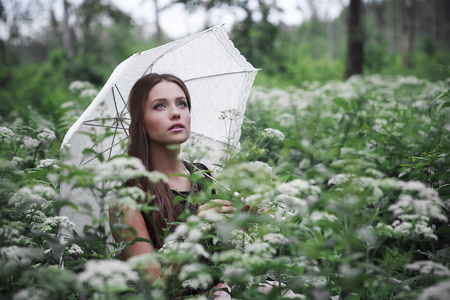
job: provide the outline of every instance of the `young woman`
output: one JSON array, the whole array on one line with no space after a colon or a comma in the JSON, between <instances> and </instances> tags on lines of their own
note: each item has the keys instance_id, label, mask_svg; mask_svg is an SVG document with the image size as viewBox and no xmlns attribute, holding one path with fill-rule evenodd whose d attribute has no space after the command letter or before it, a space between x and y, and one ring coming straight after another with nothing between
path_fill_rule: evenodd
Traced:
<instances>
[{"instance_id":1,"label":"young woman","mask_svg":"<svg viewBox=\"0 0 450 300\"><path fill-rule=\"evenodd\" d=\"M191 103L188 89L180 79L170 74L149 74L140 78L134 85L131 90L128 101L128 107L131 118L129 130L130 143L128 149L128 154L140 159L149 171L155 170L167 175L176 174L189 174L193 167L179 160L179 147L175 147L186 141L189 137L191 120L190 115ZM149 205L156 205L160 210L146 213L123 208L124 214L120 222L135 229L137 237L141 237L152 242L137 242L132 245L128 245L122 255L126 259L138 255L151 252L162 247L163 243L162 233L165 229L174 230L167 224L177 221L180 214L185 210L186 201L181 201L174 205L174 196L179 195L185 195L193 190L198 191L201 187L192 185L188 176L170 176L167 183L162 182L152 183L146 178L140 178L136 181L128 182L128 186L138 186L155 197L151 200ZM199 206L190 205L188 210L202 218L206 210L213 209L224 214L234 212L234 208L229 201L214 199L210 203ZM114 235L116 240L132 241L136 236L129 231L125 231ZM147 270L154 280L161 276L161 265L150 265ZM114 213L110 213L110 219L112 223L116 222ZM196 167L207 169L202 164ZM211 205L214 201L217 205Z\"/></svg>"}]
</instances>

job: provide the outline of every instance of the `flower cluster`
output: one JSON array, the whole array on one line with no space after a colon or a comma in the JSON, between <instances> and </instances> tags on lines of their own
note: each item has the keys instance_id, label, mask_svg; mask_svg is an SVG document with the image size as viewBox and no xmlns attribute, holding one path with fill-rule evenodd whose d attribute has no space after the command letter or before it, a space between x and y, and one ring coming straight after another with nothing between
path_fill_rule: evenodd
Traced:
<instances>
[{"instance_id":1,"label":"flower cluster","mask_svg":"<svg viewBox=\"0 0 450 300\"><path fill-rule=\"evenodd\" d=\"M266 128L261 132L261 136L265 138L267 138L271 140L283 142L285 138L284 134L279 130L271 128Z\"/></svg>"}]
</instances>

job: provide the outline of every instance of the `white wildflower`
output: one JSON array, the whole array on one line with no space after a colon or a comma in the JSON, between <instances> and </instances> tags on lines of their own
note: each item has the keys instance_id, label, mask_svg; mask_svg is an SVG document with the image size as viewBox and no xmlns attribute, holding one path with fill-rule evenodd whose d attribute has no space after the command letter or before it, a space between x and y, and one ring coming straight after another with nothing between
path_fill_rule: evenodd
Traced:
<instances>
[{"instance_id":1,"label":"white wildflower","mask_svg":"<svg viewBox=\"0 0 450 300\"><path fill-rule=\"evenodd\" d=\"M83 97L90 98L94 98L98 93L99 92L95 89L92 88L83 90L82 91L80 94L80 97L85 98Z\"/></svg>"},{"instance_id":2,"label":"white wildflower","mask_svg":"<svg viewBox=\"0 0 450 300\"><path fill-rule=\"evenodd\" d=\"M243 230L233 230L231 233L229 241L235 248L242 250L252 242L252 238Z\"/></svg>"},{"instance_id":3,"label":"white wildflower","mask_svg":"<svg viewBox=\"0 0 450 300\"><path fill-rule=\"evenodd\" d=\"M244 253L240 250L236 249L231 249L226 251L214 252L212 256L212 260L215 262L232 262L241 261Z\"/></svg>"},{"instance_id":4,"label":"white wildflower","mask_svg":"<svg viewBox=\"0 0 450 300\"><path fill-rule=\"evenodd\" d=\"M373 228L370 226L368 227L362 227L357 230L357 237L366 244L369 245L375 245L377 241Z\"/></svg>"},{"instance_id":5,"label":"white wildflower","mask_svg":"<svg viewBox=\"0 0 450 300\"><path fill-rule=\"evenodd\" d=\"M70 108L75 106L77 104L73 101L66 101L68 102L63 102L65 103L61 104L61 108L65 109L66 108Z\"/></svg>"},{"instance_id":6,"label":"white wildflower","mask_svg":"<svg viewBox=\"0 0 450 300\"><path fill-rule=\"evenodd\" d=\"M50 298L46 291L38 288L30 288L30 290L26 289L22 289L15 293L12 299L13 300L37 300L46 299Z\"/></svg>"},{"instance_id":7,"label":"white wildflower","mask_svg":"<svg viewBox=\"0 0 450 300\"><path fill-rule=\"evenodd\" d=\"M183 265L183 266L179 274L179 279L184 281L182 286L187 287L193 288L195 289L201 287L205 289L212 283L213 279L211 275L202 271L205 269L204 265L193 263Z\"/></svg>"},{"instance_id":8,"label":"white wildflower","mask_svg":"<svg viewBox=\"0 0 450 300\"><path fill-rule=\"evenodd\" d=\"M55 159L42 159L44 160L40 160L39 165L38 164L37 168L52 168L58 169L59 167L59 161Z\"/></svg>"},{"instance_id":9,"label":"white wildflower","mask_svg":"<svg viewBox=\"0 0 450 300\"><path fill-rule=\"evenodd\" d=\"M271 244L280 245L285 245L289 244L289 239L283 235L278 233L270 233L263 236L263 240Z\"/></svg>"},{"instance_id":10,"label":"white wildflower","mask_svg":"<svg viewBox=\"0 0 450 300\"><path fill-rule=\"evenodd\" d=\"M360 272L357 268L353 268L349 265L347 264L343 264L339 266L339 272L345 279L350 280L354 279L354 278L360 274Z\"/></svg>"},{"instance_id":11,"label":"white wildflower","mask_svg":"<svg viewBox=\"0 0 450 300\"><path fill-rule=\"evenodd\" d=\"M304 215L308 213L309 209L308 203L304 200L293 196L287 195L277 195L274 200L277 202L283 203L284 204L289 208L296 214L300 215Z\"/></svg>"},{"instance_id":12,"label":"white wildflower","mask_svg":"<svg viewBox=\"0 0 450 300\"><path fill-rule=\"evenodd\" d=\"M181 242L172 242L168 241L170 242L165 243L159 252L169 255L177 255L196 258L202 256L206 258L210 257L209 253L207 253L203 246L203 245L189 241Z\"/></svg>"},{"instance_id":13,"label":"white wildflower","mask_svg":"<svg viewBox=\"0 0 450 300\"><path fill-rule=\"evenodd\" d=\"M31 149L36 148L38 147L40 143L39 140L34 139L28 136L25 136L22 140L22 141L26 148Z\"/></svg>"},{"instance_id":14,"label":"white wildflower","mask_svg":"<svg viewBox=\"0 0 450 300\"><path fill-rule=\"evenodd\" d=\"M84 254L84 252L82 248L76 244L72 244L70 248L68 249L68 253L74 255L80 255Z\"/></svg>"},{"instance_id":15,"label":"white wildflower","mask_svg":"<svg viewBox=\"0 0 450 300\"><path fill-rule=\"evenodd\" d=\"M45 129L40 133L37 136L40 141L50 142L56 139L56 137L55 133L51 130L47 128L43 128Z\"/></svg>"},{"instance_id":16,"label":"white wildflower","mask_svg":"<svg viewBox=\"0 0 450 300\"><path fill-rule=\"evenodd\" d=\"M258 161L253 161L255 162L251 162L248 164L253 165L258 167L262 167L266 169L269 173L273 171L273 168L271 167L266 163Z\"/></svg>"},{"instance_id":17,"label":"white wildflower","mask_svg":"<svg viewBox=\"0 0 450 300\"><path fill-rule=\"evenodd\" d=\"M55 191L52 187L45 185L38 184L38 185L33 186L32 189L33 193L36 193L41 195L44 197L51 199L56 197L57 195Z\"/></svg>"},{"instance_id":18,"label":"white wildflower","mask_svg":"<svg viewBox=\"0 0 450 300\"><path fill-rule=\"evenodd\" d=\"M16 167L22 164L23 163L23 159L19 157L15 156L11 159L11 161Z\"/></svg>"},{"instance_id":19,"label":"white wildflower","mask_svg":"<svg viewBox=\"0 0 450 300\"><path fill-rule=\"evenodd\" d=\"M38 258L42 257L42 249L38 248L28 247L9 246L7 247L0 248L0 264L2 267L2 272L9 272L17 268L24 267L28 267Z\"/></svg>"},{"instance_id":20,"label":"white wildflower","mask_svg":"<svg viewBox=\"0 0 450 300\"><path fill-rule=\"evenodd\" d=\"M331 185L340 185L340 184L348 182L351 178L352 176L349 174L339 174L329 179L328 184Z\"/></svg>"},{"instance_id":21,"label":"white wildflower","mask_svg":"<svg viewBox=\"0 0 450 300\"><path fill-rule=\"evenodd\" d=\"M247 245L247 246L244 250L246 251L244 252L255 254L259 256L263 256L270 257L276 253L276 251L268 242L264 242L260 240L258 240L254 242Z\"/></svg>"},{"instance_id":22,"label":"white wildflower","mask_svg":"<svg viewBox=\"0 0 450 300\"><path fill-rule=\"evenodd\" d=\"M92 85L90 82L86 81L82 81L76 80L78 81L74 81L69 85L69 89L73 94L73 92L84 91L82 90L92 89Z\"/></svg>"},{"instance_id":23,"label":"white wildflower","mask_svg":"<svg viewBox=\"0 0 450 300\"><path fill-rule=\"evenodd\" d=\"M326 286L328 282L326 277L324 276L311 276L310 278L305 281L305 283L312 286L317 288L321 288Z\"/></svg>"},{"instance_id":24,"label":"white wildflower","mask_svg":"<svg viewBox=\"0 0 450 300\"><path fill-rule=\"evenodd\" d=\"M259 134L263 137L279 141L284 141L285 137L283 133L280 131L276 129L270 128L266 128Z\"/></svg>"},{"instance_id":25,"label":"white wildflower","mask_svg":"<svg viewBox=\"0 0 450 300\"><path fill-rule=\"evenodd\" d=\"M390 225L385 224L381 223L378 223L375 230L377 234L382 235L388 236L391 237L394 235L394 228Z\"/></svg>"},{"instance_id":26,"label":"white wildflower","mask_svg":"<svg viewBox=\"0 0 450 300\"><path fill-rule=\"evenodd\" d=\"M213 209L209 209L202 212L203 216L202 217L207 221L216 223L218 222L222 222L226 220L226 217L222 214Z\"/></svg>"},{"instance_id":27,"label":"white wildflower","mask_svg":"<svg viewBox=\"0 0 450 300\"><path fill-rule=\"evenodd\" d=\"M337 217L335 215L324 212L321 212L315 211L310 215L310 219L314 222L324 221L333 222L337 221Z\"/></svg>"},{"instance_id":28,"label":"white wildflower","mask_svg":"<svg viewBox=\"0 0 450 300\"><path fill-rule=\"evenodd\" d=\"M62 229L62 228L66 229L70 229L75 227L75 225L72 221L71 222L67 216L55 216L53 217L49 217L44 221L44 225L46 225L50 226L54 228L57 227Z\"/></svg>"},{"instance_id":29,"label":"white wildflower","mask_svg":"<svg viewBox=\"0 0 450 300\"><path fill-rule=\"evenodd\" d=\"M89 260L85 265L85 270L79 274L78 279L80 282L89 284L89 285L98 289L101 291L106 290L119 290L127 288L126 281L137 281L139 278L138 274L134 271L131 268L126 262L118 260Z\"/></svg>"},{"instance_id":30,"label":"white wildflower","mask_svg":"<svg viewBox=\"0 0 450 300\"><path fill-rule=\"evenodd\" d=\"M0 136L3 136L4 138L13 139L14 137L14 132L10 129L6 127L0 127Z\"/></svg>"},{"instance_id":31,"label":"white wildflower","mask_svg":"<svg viewBox=\"0 0 450 300\"><path fill-rule=\"evenodd\" d=\"M295 117L291 114L293 113L285 113L278 115L276 118L277 121L280 122L280 125L286 128L293 126L295 123Z\"/></svg>"},{"instance_id":32,"label":"white wildflower","mask_svg":"<svg viewBox=\"0 0 450 300\"><path fill-rule=\"evenodd\" d=\"M202 234L201 230L194 228L189 231L188 240L193 242L197 242L198 241L202 238Z\"/></svg>"},{"instance_id":33,"label":"white wildflower","mask_svg":"<svg viewBox=\"0 0 450 300\"><path fill-rule=\"evenodd\" d=\"M261 204L259 203L263 202L264 197L260 194L252 194L254 195L250 195L244 199L244 203L249 205L251 206Z\"/></svg>"},{"instance_id":34,"label":"white wildflower","mask_svg":"<svg viewBox=\"0 0 450 300\"><path fill-rule=\"evenodd\" d=\"M145 200L145 193L141 188L134 186L132 187L128 187L124 188L119 191L119 195L124 196L126 196L125 195L137 200L141 200L141 201Z\"/></svg>"},{"instance_id":35,"label":"white wildflower","mask_svg":"<svg viewBox=\"0 0 450 300\"><path fill-rule=\"evenodd\" d=\"M138 201L145 201L145 193L141 188L137 187L127 187L122 189L121 189L116 193L109 193L107 196L107 200L109 203L110 207L114 207L118 206L121 207L125 207L132 210L139 210L143 204L139 204Z\"/></svg>"},{"instance_id":36,"label":"white wildflower","mask_svg":"<svg viewBox=\"0 0 450 300\"><path fill-rule=\"evenodd\" d=\"M186 235L189 229L186 223L183 223L178 225L173 233L169 235L165 238L165 243L174 242L178 240L181 237Z\"/></svg>"},{"instance_id":37,"label":"white wildflower","mask_svg":"<svg viewBox=\"0 0 450 300\"><path fill-rule=\"evenodd\" d=\"M27 186L21 188L10 198L8 203L18 206L24 202L29 201L33 203L41 205L42 208L47 208L51 203L45 199L51 199L56 197L56 193L52 187L41 185L36 185L31 188Z\"/></svg>"},{"instance_id":38,"label":"white wildflower","mask_svg":"<svg viewBox=\"0 0 450 300\"><path fill-rule=\"evenodd\" d=\"M407 191L417 191L419 192L424 190L427 189L424 183L423 183L419 181L408 181L404 183L403 184L403 189Z\"/></svg>"},{"instance_id":39,"label":"white wildflower","mask_svg":"<svg viewBox=\"0 0 450 300\"><path fill-rule=\"evenodd\" d=\"M414 199L411 195L403 194L399 196L399 201L389 206L389 210L393 212L395 215L399 216L407 214L416 214L429 217L435 219L445 222L449 219L444 214L440 209L443 204L441 200L437 196L433 199Z\"/></svg>"},{"instance_id":40,"label":"white wildflower","mask_svg":"<svg viewBox=\"0 0 450 300\"><path fill-rule=\"evenodd\" d=\"M450 299L450 281L446 281L440 282L435 285L434 285L423 290L419 297L416 299L421 300L437 300L435 299L443 300Z\"/></svg>"},{"instance_id":41,"label":"white wildflower","mask_svg":"<svg viewBox=\"0 0 450 300\"><path fill-rule=\"evenodd\" d=\"M284 194L292 196L307 195L319 195L321 192L320 188L316 185L314 181L308 181L300 179L295 179L291 181L281 184L277 186L276 191L281 194Z\"/></svg>"},{"instance_id":42,"label":"white wildflower","mask_svg":"<svg viewBox=\"0 0 450 300\"><path fill-rule=\"evenodd\" d=\"M146 169L141 160L135 157L117 157L103 163L95 165L94 182L97 186L102 187L104 182L108 182L111 186L120 185L125 181L131 178L135 178L145 176L152 182L163 181L167 182L167 176L157 171L147 172ZM92 166L85 166L86 170L91 170Z\"/></svg>"},{"instance_id":43,"label":"white wildflower","mask_svg":"<svg viewBox=\"0 0 450 300\"><path fill-rule=\"evenodd\" d=\"M236 281L241 282L249 282L252 280L252 276L249 274L245 268L235 266L231 265L226 265L223 272L224 282L232 282Z\"/></svg>"},{"instance_id":44,"label":"white wildflower","mask_svg":"<svg viewBox=\"0 0 450 300\"><path fill-rule=\"evenodd\" d=\"M151 265L155 267L160 267L160 264L157 257L159 255L155 252L151 252L133 256L129 259L127 260L127 264L134 270L142 271L146 271L149 266Z\"/></svg>"},{"instance_id":45,"label":"white wildflower","mask_svg":"<svg viewBox=\"0 0 450 300\"><path fill-rule=\"evenodd\" d=\"M392 225L394 229L394 233L395 232L406 234L409 234L413 229L413 224L409 222L401 222L400 220L396 220Z\"/></svg>"},{"instance_id":46,"label":"white wildflower","mask_svg":"<svg viewBox=\"0 0 450 300\"><path fill-rule=\"evenodd\" d=\"M91 84L89 82L85 81L74 81L69 85L69 89L71 92L75 92L76 91L85 89L91 87Z\"/></svg>"},{"instance_id":47,"label":"white wildflower","mask_svg":"<svg viewBox=\"0 0 450 300\"><path fill-rule=\"evenodd\" d=\"M450 275L450 270L445 266L439 263L431 261L416 261L416 262L406 265L406 268L416 271L420 272L422 274L437 276L442 277L449 277Z\"/></svg>"}]
</instances>

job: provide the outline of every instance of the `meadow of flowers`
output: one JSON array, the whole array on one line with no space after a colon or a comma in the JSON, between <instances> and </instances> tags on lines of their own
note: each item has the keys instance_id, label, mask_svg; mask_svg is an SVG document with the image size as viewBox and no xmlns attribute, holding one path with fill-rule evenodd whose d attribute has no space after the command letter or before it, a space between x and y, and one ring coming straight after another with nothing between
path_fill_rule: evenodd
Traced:
<instances>
[{"instance_id":1,"label":"meadow of flowers","mask_svg":"<svg viewBox=\"0 0 450 300\"><path fill-rule=\"evenodd\" d=\"M59 147L62 135L82 111L82 100L96 93L88 83L73 83L74 100L59 107L58 118L51 121L34 115L35 124L27 128L19 118L13 123L0 123L0 203L0 294L7 299L176 299L185 288L208 287L215 277L230 285L233 299L450 299L450 229L448 225L450 202L450 89L450 81L431 82L413 77L376 75L365 77L353 77L345 82L308 82L283 90L255 86L251 93L243 123L240 152L227 156L224 168L214 174L220 185L207 180L203 184L208 187L201 193L188 198L192 203L203 203L214 197L231 200L238 210L231 219L212 213L204 220L186 213L174 233L166 235L164 249L125 261L121 259L120 252L127 244L113 242L107 222L109 213L104 208L98 212L85 208L92 222L70 238L61 234L74 228L73 220L59 214L63 207L79 208L59 193L60 185L70 183L75 187L95 193L101 208L118 204L142 210L153 208L139 204L135 200L145 198L141 190L104 184L111 181L121 182L132 177L147 176L154 181L166 179L160 174L145 171L140 161L124 157L116 157L96 168L68 166L61 162ZM158 280L147 286L143 267L153 262L160 262L165 270L167 281ZM245 203L256 209L251 213L241 213L240 209ZM204 180L202 174L194 173L191 180ZM212 295L202 294L191 298L206 299ZM171 272L173 264L179 266L177 272ZM214 262L212 266L204 264L205 259ZM118 175L117 168L126 169ZM210 194L216 188L218 195Z\"/></svg>"}]
</instances>

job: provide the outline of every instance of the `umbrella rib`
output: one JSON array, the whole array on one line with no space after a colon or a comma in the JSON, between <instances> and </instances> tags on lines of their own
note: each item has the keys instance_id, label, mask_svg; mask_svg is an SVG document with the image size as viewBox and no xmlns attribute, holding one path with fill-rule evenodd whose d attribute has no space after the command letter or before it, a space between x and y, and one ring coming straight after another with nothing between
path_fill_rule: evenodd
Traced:
<instances>
[{"instance_id":1,"label":"umbrella rib","mask_svg":"<svg viewBox=\"0 0 450 300\"><path fill-rule=\"evenodd\" d=\"M115 144L111 146L112 147L107 149L103 151L101 152L104 153L110 150L112 150L112 148L120 144L121 142L122 141L126 140L124 139L122 140L120 141ZM81 167L81 165L85 165L87 164L97 158L96 157L95 155L94 157L93 157L85 162L82 161L80 164Z\"/></svg>"},{"instance_id":2,"label":"umbrella rib","mask_svg":"<svg viewBox=\"0 0 450 300\"><path fill-rule=\"evenodd\" d=\"M184 80L184 82L186 82L198 80L202 79L215 77L222 76L234 75L244 73L249 73L253 71L254 70L248 71L242 70L244 71L239 71L223 73L215 74L199 77L197 77L189 79Z\"/></svg>"},{"instance_id":3,"label":"umbrella rib","mask_svg":"<svg viewBox=\"0 0 450 300\"><path fill-rule=\"evenodd\" d=\"M113 127L116 122L115 122L111 125L102 125L98 124L84 123L84 125L95 127L108 128L113 128ZM126 129L122 126L125 131Z\"/></svg>"},{"instance_id":4,"label":"umbrella rib","mask_svg":"<svg viewBox=\"0 0 450 300\"><path fill-rule=\"evenodd\" d=\"M143 75L145 75L151 73L154 65L167 54L174 51L179 48L197 39L206 34L210 31L214 29L215 28L211 28L208 30L206 30L201 33L203 34L200 34L194 38L190 39L185 42L171 48L166 51L156 58L152 63L145 71Z\"/></svg>"},{"instance_id":5,"label":"umbrella rib","mask_svg":"<svg viewBox=\"0 0 450 300\"><path fill-rule=\"evenodd\" d=\"M121 99L124 104L125 108L127 108L128 111L128 109L127 104L124 99L117 85L118 84L114 84L115 87L117 91L118 92Z\"/></svg>"},{"instance_id":6,"label":"umbrella rib","mask_svg":"<svg viewBox=\"0 0 450 300\"><path fill-rule=\"evenodd\" d=\"M114 84L115 87L124 105L124 107L121 112L121 117L125 110L128 111L127 103L125 101L117 85L118 84ZM120 117L119 121L121 125L122 128L127 136L128 137L129 137L128 133L124 125L123 124L122 120ZM127 119L131 120L131 118L125 118L123 119ZM113 96L114 98L114 94L113 92ZM117 107L116 108L117 110Z\"/></svg>"},{"instance_id":7,"label":"umbrella rib","mask_svg":"<svg viewBox=\"0 0 450 300\"><path fill-rule=\"evenodd\" d=\"M112 118L104 118L92 119L84 121L83 124L88 125L88 124L91 125L95 126L99 124L89 124L89 122L95 122L109 120L115 120L118 118L114 117L110 117ZM126 120L131 120L131 118L122 118Z\"/></svg>"},{"instance_id":8,"label":"umbrella rib","mask_svg":"<svg viewBox=\"0 0 450 300\"><path fill-rule=\"evenodd\" d=\"M114 91L114 87L111 87L111 88L113 99L114 104L116 112L116 116L115 133L113 136L111 143L111 147L109 152L108 159L112 158L111 157L112 150L117 132L119 123L121 123L120 120L120 116L117 105L116 101L116 97Z\"/></svg>"}]
</instances>

